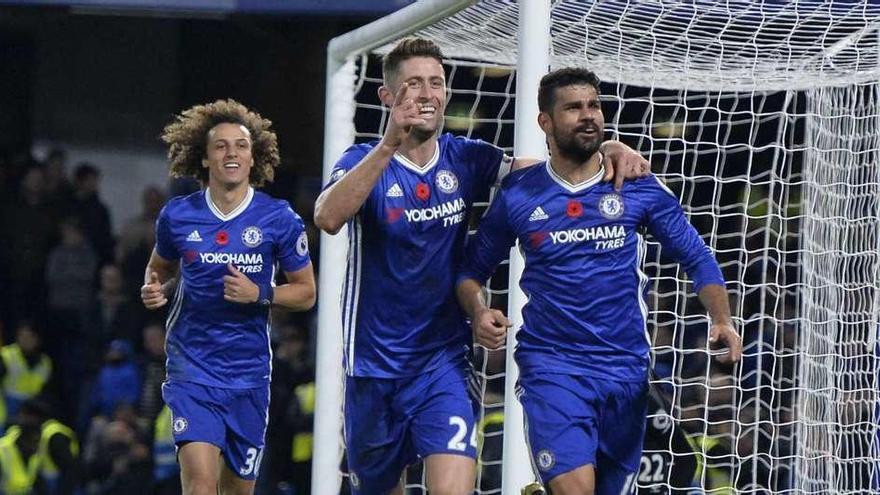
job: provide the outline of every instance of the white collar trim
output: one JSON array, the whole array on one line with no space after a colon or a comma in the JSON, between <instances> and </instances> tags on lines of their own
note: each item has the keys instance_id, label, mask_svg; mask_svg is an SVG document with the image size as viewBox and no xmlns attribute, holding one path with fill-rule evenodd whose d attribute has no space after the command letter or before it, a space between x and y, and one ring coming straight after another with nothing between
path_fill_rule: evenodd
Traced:
<instances>
[{"instance_id":1,"label":"white collar trim","mask_svg":"<svg viewBox=\"0 0 880 495\"><path fill-rule=\"evenodd\" d=\"M212 200L209 187L205 189L205 199L208 207L213 214L219 219L223 221L228 221L238 216L248 207L252 200L254 195L254 188L249 185L245 198L231 211L227 214L222 213Z\"/></svg>"},{"instance_id":2,"label":"white collar trim","mask_svg":"<svg viewBox=\"0 0 880 495\"><path fill-rule=\"evenodd\" d=\"M605 172L605 167L600 162L600 167L597 173L593 176L577 184L572 184L555 172L549 160L546 162L546 168L550 177L561 186L570 192L574 193L582 191L600 182Z\"/></svg>"},{"instance_id":3,"label":"white collar trim","mask_svg":"<svg viewBox=\"0 0 880 495\"><path fill-rule=\"evenodd\" d=\"M578 184L573 184L557 173L550 164L550 160L545 161L546 165L547 173L550 174L550 178L570 192L580 192L589 187L596 185L602 180L602 176L605 175L605 166L601 163L605 161L603 156L599 156L599 171L595 173L592 177Z\"/></svg>"},{"instance_id":4,"label":"white collar trim","mask_svg":"<svg viewBox=\"0 0 880 495\"><path fill-rule=\"evenodd\" d=\"M420 175L423 175L429 171L438 163L440 156L440 144L439 138L435 144L435 149L433 155L426 165L422 167L412 161L401 153L395 152L394 157L400 164Z\"/></svg>"}]
</instances>

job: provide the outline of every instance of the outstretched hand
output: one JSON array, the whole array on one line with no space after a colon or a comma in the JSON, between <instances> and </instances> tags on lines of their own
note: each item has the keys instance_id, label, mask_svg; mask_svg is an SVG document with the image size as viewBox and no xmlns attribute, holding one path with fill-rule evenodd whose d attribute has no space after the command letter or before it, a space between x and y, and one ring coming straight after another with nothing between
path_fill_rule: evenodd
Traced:
<instances>
[{"instance_id":1,"label":"outstretched hand","mask_svg":"<svg viewBox=\"0 0 880 495\"><path fill-rule=\"evenodd\" d=\"M242 304L248 304L256 302L259 298L259 287L244 274L237 269L233 264L229 263L228 268L230 274L223 277L224 287L224 300Z\"/></svg>"},{"instance_id":2,"label":"outstretched hand","mask_svg":"<svg viewBox=\"0 0 880 495\"><path fill-rule=\"evenodd\" d=\"M485 308L475 314L472 323L472 328L477 342L488 349L493 350L497 349L505 343L508 329L511 325L509 319L505 317L504 313L497 309Z\"/></svg>"},{"instance_id":3,"label":"outstretched hand","mask_svg":"<svg viewBox=\"0 0 880 495\"><path fill-rule=\"evenodd\" d=\"M406 83L402 83L396 94L392 105L390 109L390 115L382 141L386 146L394 148L399 147L403 141L409 134L413 126L426 124L426 120L420 116L420 106L411 98L406 97L408 87Z\"/></svg>"},{"instance_id":4,"label":"outstretched hand","mask_svg":"<svg viewBox=\"0 0 880 495\"><path fill-rule=\"evenodd\" d=\"M646 176L651 172L650 163L635 150L618 141L606 141L602 147L602 152L604 156L605 175L603 177L603 181L609 181L614 180L614 188L618 191L623 187L624 180L637 178Z\"/></svg>"},{"instance_id":5,"label":"outstretched hand","mask_svg":"<svg viewBox=\"0 0 880 495\"><path fill-rule=\"evenodd\" d=\"M150 272L149 280L141 287L141 298L145 307L152 310L157 309L167 304L167 298L164 293L158 274L155 272Z\"/></svg>"},{"instance_id":6,"label":"outstretched hand","mask_svg":"<svg viewBox=\"0 0 880 495\"><path fill-rule=\"evenodd\" d=\"M726 344L727 350L723 353L717 354L716 359L722 363L731 363L739 361L742 356L742 343L741 338L732 325L727 323L721 323L717 324L713 324L710 330L709 343L711 348L719 347L723 344Z\"/></svg>"}]
</instances>

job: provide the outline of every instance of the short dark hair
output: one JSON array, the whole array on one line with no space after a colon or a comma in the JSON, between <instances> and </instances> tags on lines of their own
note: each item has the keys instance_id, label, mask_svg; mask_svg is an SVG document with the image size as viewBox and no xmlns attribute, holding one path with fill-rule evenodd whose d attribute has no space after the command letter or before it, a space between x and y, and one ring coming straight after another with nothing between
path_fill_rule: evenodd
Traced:
<instances>
[{"instance_id":1,"label":"short dark hair","mask_svg":"<svg viewBox=\"0 0 880 495\"><path fill-rule=\"evenodd\" d=\"M598 95L600 81L594 72L582 68L568 67L553 71L543 76L539 84L538 99L539 110L542 112L550 112L555 104L556 89L563 87L574 85L588 85L593 86Z\"/></svg>"},{"instance_id":2,"label":"short dark hair","mask_svg":"<svg viewBox=\"0 0 880 495\"><path fill-rule=\"evenodd\" d=\"M383 57L382 64L383 81L387 86L396 75L400 64L405 60L416 57L426 57L433 58L443 65L443 56L440 47L432 41L424 38L410 37L402 40L389 52Z\"/></svg>"}]
</instances>

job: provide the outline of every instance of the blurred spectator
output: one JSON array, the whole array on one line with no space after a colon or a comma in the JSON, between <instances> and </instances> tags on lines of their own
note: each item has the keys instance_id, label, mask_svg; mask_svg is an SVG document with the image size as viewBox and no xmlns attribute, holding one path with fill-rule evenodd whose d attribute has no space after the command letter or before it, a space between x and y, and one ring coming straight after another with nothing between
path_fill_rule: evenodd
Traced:
<instances>
[{"instance_id":1,"label":"blurred spectator","mask_svg":"<svg viewBox=\"0 0 880 495\"><path fill-rule=\"evenodd\" d=\"M95 254L92 248L86 241L82 227L78 219L74 217L68 217L62 221L60 226L61 243L52 250L47 261L45 276L48 288L48 303L50 311L60 313L54 317L61 320L52 323L60 323L71 318L78 330L82 327L87 310L93 304L95 292L94 277L98 266Z\"/></svg>"},{"instance_id":2,"label":"blurred spectator","mask_svg":"<svg viewBox=\"0 0 880 495\"><path fill-rule=\"evenodd\" d=\"M105 363L99 372L91 394L90 407L90 416L97 416L111 417L116 409L123 404L133 406L139 402L141 388L141 375L132 357L132 344L127 341L118 339L111 342L104 358Z\"/></svg>"},{"instance_id":3,"label":"blurred spectator","mask_svg":"<svg viewBox=\"0 0 880 495\"><path fill-rule=\"evenodd\" d=\"M177 495L181 494L180 473L172 431L172 418L171 411L167 406L163 406L161 411L154 423L153 438L153 480L154 484L153 495Z\"/></svg>"},{"instance_id":4,"label":"blurred spectator","mask_svg":"<svg viewBox=\"0 0 880 495\"><path fill-rule=\"evenodd\" d=\"M87 461L88 479L86 493L90 495L149 495L152 487L152 478L150 452L148 447L138 434L131 422L124 419L117 419L94 427L95 434L89 436L92 443Z\"/></svg>"},{"instance_id":5,"label":"blurred spectator","mask_svg":"<svg viewBox=\"0 0 880 495\"><path fill-rule=\"evenodd\" d=\"M142 325L147 318L142 304L128 293L124 291L122 273L119 267L111 264L102 266L99 273L100 288L97 297L97 323L94 327L98 334L94 336L93 348L97 350L105 348L108 342L115 339L124 339L134 343L141 338L139 333Z\"/></svg>"},{"instance_id":6,"label":"blurred spectator","mask_svg":"<svg viewBox=\"0 0 880 495\"><path fill-rule=\"evenodd\" d=\"M45 191L48 203L56 219L59 219L68 214L73 194L73 187L67 175L67 155L66 151L60 148L55 148L50 151L44 164L45 174Z\"/></svg>"},{"instance_id":7,"label":"blurred spectator","mask_svg":"<svg viewBox=\"0 0 880 495\"><path fill-rule=\"evenodd\" d=\"M109 211L99 197L100 173L98 169L88 162L82 162L77 167L74 174L74 191L72 205L73 211L77 212L86 238L92 246L97 254L100 265L112 262L114 242Z\"/></svg>"},{"instance_id":8,"label":"blurred spectator","mask_svg":"<svg viewBox=\"0 0 880 495\"><path fill-rule=\"evenodd\" d=\"M161 387L166 375L165 363L166 359L165 348L165 327L160 323L151 323L143 328L143 340L144 354L141 364L143 380L137 411L139 416L144 423L151 425L158 415L164 404L162 397Z\"/></svg>"},{"instance_id":9,"label":"blurred spectator","mask_svg":"<svg viewBox=\"0 0 880 495\"><path fill-rule=\"evenodd\" d=\"M272 400L269 407L269 425L267 430L264 466L258 481L259 493L289 493L298 495L310 493L310 480L312 453L312 428L315 396L314 383L314 368L309 360L307 331L301 326L289 324L277 328L278 345L273 357L271 391Z\"/></svg>"},{"instance_id":10,"label":"blurred spectator","mask_svg":"<svg viewBox=\"0 0 880 495\"><path fill-rule=\"evenodd\" d=\"M16 425L11 427L0 441L0 484L7 495L23 494L70 495L76 492L79 479L78 460L79 446L72 430L51 417L48 408L44 403L29 399L23 404L16 417Z\"/></svg>"},{"instance_id":11,"label":"blurred spectator","mask_svg":"<svg viewBox=\"0 0 880 495\"><path fill-rule=\"evenodd\" d=\"M92 327L87 321L88 310L93 307L95 293L94 278L97 268L97 260L91 246L86 242L77 217L68 217L60 224L62 241L50 254L45 273L49 293L48 304L48 320L46 336L46 350L59 369L63 371L59 377L62 394L67 400L59 414L64 421L72 423L80 396L86 365L85 355L87 328Z\"/></svg>"},{"instance_id":12,"label":"blurred spectator","mask_svg":"<svg viewBox=\"0 0 880 495\"><path fill-rule=\"evenodd\" d=\"M45 287L44 270L49 251L56 238L56 226L45 200L43 183L44 175L42 168L34 167L26 171L19 186L17 201L6 206L0 214L0 230L5 233L4 242L0 243L0 269L4 270L5 313L2 318L8 325L15 319L45 314Z\"/></svg>"},{"instance_id":13,"label":"blurred spectator","mask_svg":"<svg viewBox=\"0 0 880 495\"><path fill-rule=\"evenodd\" d=\"M0 377L2 381L3 396L0 400L0 430L7 420L15 417L18 413L20 407L26 400L35 398L46 389L52 375L52 363L50 358L41 351L41 337L31 321L22 321L16 326L15 337L15 343L0 348Z\"/></svg>"},{"instance_id":14,"label":"blurred spectator","mask_svg":"<svg viewBox=\"0 0 880 495\"><path fill-rule=\"evenodd\" d=\"M166 199L162 191L157 186L148 186L143 190L141 198L142 209L138 216L130 220L122 229L116 251L116 259L122 271L125 295L129 297L138 297L144 277L144 267L148 260L155 242L155 222L164 204Z\"/></svg>"}]
</instances>

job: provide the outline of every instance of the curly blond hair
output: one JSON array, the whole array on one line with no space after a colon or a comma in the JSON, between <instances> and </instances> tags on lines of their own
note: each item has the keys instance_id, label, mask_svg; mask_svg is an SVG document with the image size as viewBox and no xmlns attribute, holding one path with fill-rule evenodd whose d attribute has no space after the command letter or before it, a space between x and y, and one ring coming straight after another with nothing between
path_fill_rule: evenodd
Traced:
<instances>
[{"instance_id":1,"label":"curly blond hair","mask_svg":"<svg viewBox=\"0 0 880 495\"><path fill-rule=\"evenodd\" d=\"M206 156L208 132L220 123L230 123L242 125L250 132L254 164L251 170L249 180L252 185L259 187L274 179L274 170L280 163L276 134L270 129L271 121L263 118L232 98L202 105L196 105L182 112L164 128L161 139L169 145L168 156L170 163L170 174L174 177L192 177L198 179L205 186L208 181L208 169L202 166L202 161Z\"/></svg>"}]
</instances>

